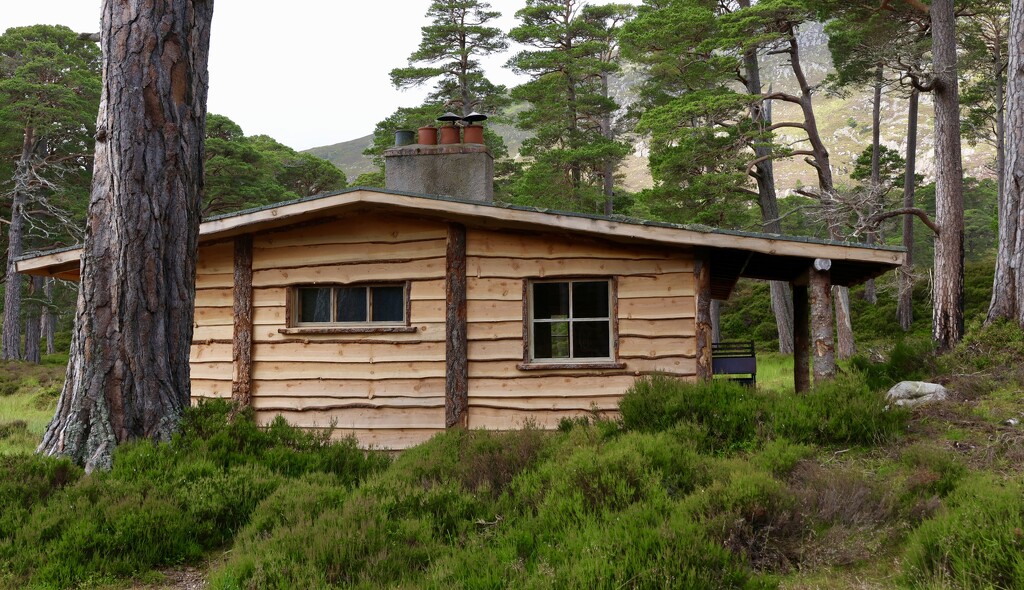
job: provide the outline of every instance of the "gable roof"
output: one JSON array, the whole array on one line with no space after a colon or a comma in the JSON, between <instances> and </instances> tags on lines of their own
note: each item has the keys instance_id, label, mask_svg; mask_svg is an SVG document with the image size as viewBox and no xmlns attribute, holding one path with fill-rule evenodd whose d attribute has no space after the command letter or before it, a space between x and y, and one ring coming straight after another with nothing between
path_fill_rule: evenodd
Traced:
<instances>
[{"instance_id":1,"label":"gable roof","mask_svg":"<svg viewBox=\"0 0 1024 590\"><path fill-rule=\"evenodd\" d=\"M809 238L637 220L619 216L601 216L497 204L366 187L353 188L213 217L201 223L199 242L203 243L292 225L326 217L382 211L460 223L473 227L581 235L618 243L702 249L711 259L712 297L725 300L740 277L789 281L799 278L816 258L826 258L832 260L831 273L833 284L850 286L877 276L902 264L905 255L902 248L871 246ZM21 256L16 263L18 272L78 280L81 247L72 247Z\"/></svg>"}]
</instances>

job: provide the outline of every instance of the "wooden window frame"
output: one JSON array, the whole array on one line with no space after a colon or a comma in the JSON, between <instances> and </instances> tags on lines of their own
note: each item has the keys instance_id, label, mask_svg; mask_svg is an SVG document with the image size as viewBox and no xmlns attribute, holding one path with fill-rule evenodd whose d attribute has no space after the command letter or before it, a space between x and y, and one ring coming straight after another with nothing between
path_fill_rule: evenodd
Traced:
<instances>
[{"instance_id":1,"label":"wooden window frame","mask_svg":"<svg viewBox=\"0 0 1024 590\"><path fill-rule=\"evenodd\" d=\"M567 276L565 277L538 277L523 280L523 362L517 365L518 370L615 369L624 369L626 365L618 361L618 315L617 282L615 277L601 276ZM534 351L533 285L547 283L569 283L570 287L569 315L572 316L572 282L606 282L608 286L609 300L609 307L607 320L609 325L609 357L535 358ZM571 347L573 318L567 318L570 325L570 333L569 338Z\"/></svg>"},{"instance_id":2,"label":"wooden window frame","mask_svg":"<svg viewBox=\"0 0 1024 590\"><path fill-rule=\"evenodd\" d=\"M382 333L413 332L417 329L411 325L411 298L409 281L375 281L370 282L343 284L338 283L322 284L301 284L288 286L288 326L277 331L284 334L326 334L349 333ZM348 288L367 288L367 318L372 317L372 290L376 287L402 287L404 304L402 321L386 322L368 320L361 322L300 322L301 306L300 290L305 289L331 289L330 309L332 317L337 313L336 306L337 289Z\"/></svg>"}]
</instances>

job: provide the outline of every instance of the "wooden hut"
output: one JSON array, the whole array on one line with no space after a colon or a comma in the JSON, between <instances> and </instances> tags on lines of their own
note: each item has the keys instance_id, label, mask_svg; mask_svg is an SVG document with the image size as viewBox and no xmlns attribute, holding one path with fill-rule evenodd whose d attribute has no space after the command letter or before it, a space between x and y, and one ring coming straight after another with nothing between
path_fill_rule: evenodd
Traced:
<instances>
[{"instance_id":1,"label":"wooden hut","mask_svg":"<svg viewBox=\"0 0 1024 590\"><path fill-rule=\"evenodd\" d=\"M193 400L232 396L252 405L263 422L281 414L291 423L311 428L333 426L338 435L354 433L364 445L404 449L448 427L507 429L527 423L554 428L561 418L593 412L614 412L621 396L637 377L657 372L692 379L711 376L710 299L726 299L740 277L791 281L795 286L797 343L801 343L805 379L809 346L807 285L852 285L901 265L903 252L893 249L554 212L387 189L357 188L210 219L201 225L191 366ZM30 255L17 262L20 273L78 279L79 249Z\"/></svg>"}]
</instances>

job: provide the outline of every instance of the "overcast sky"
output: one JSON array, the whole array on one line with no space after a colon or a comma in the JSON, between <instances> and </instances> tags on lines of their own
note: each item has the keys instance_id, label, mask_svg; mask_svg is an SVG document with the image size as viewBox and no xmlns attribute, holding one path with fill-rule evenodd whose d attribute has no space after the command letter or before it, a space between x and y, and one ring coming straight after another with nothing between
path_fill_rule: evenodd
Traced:
<instances>
[{"instance_id":1,"label":"overcast sky","mask_svg":"<svg viewBox=\"0 0 1024 590\"><path fill-rule=\"evenodd\" d=\"M418 44L429 0L290 0L286 2L263 0L216 0L211 42L209 112L226 115L240 125L247 135L266 134L298 150L355 139L371 133L375 124L401 106L415 106L421 102L426 90L398 91L391 86L387 72L404 64ZM35 24L63 24L79 32L98 32L101 0L6 0L0 12L0 29ZM492 7L504 14L497 26L507 31L514 23L514 12L525 5L525 0L491 0ZM502 67L507 55L485 63L492 81L512 86L518 78Z\"/></svg>"}]
</instances>

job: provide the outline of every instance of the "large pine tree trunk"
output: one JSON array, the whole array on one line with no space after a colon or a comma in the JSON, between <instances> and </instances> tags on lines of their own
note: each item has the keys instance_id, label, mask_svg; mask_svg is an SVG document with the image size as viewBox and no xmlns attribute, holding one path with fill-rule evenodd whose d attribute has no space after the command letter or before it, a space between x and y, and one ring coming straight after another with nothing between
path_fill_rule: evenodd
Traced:
<instances>
[{"instance_id":1,"label":"large pine tree trunk","mask_svg":"<svg viewBox=\"0 0 1024 590\"><path fill-rule=\"evenodd\" d=\"M1024 188L1024 61L1020 51L1024 43L1024 0L1014 0L1011 4L1005 116L1005 152L1002 161L1002 174L998 208L999 235L992 298L986 321L1014 318L1024 326L1024 317L1022 313L1020 275L1016 270L1020 268L1023 237L1018 235L1021 221L1021 195Z\"/></svg>"},{"instance_id":2,"label":"large pine tree trunk","mask_svg":"<svg viewBox=\"0 0 1024 590\"><path fill-rule=\"evenodd\" d=\"M1019 269L1024 262L1024 220L1021 216L1024 212L1021 201L1024 190L1024 54L1024 0L1012 0L1011 4L1006 102L1006 146L1003 197L1007 217L1016 217L1012 267ZM1016 310L1015 318L1020 326L1024 326L1024 286L1021 273L1017 272L1011 279L1015 285L1015 292L1011 291L1007 296L1015 296ZM1003 229L1000 225L1000 260L1003 255Z\"/></svg>"},{"instance_id":3,"label":"large pine tree trunk","mask_svg":"<svg viewBox=\"0 0 1024 590\"><path fill-rule=\"evenodd\" d=\"M767 158L771 149L759 142L752 147L757 161L755 176L758 189L758 202L762 217L762 231L781 235L782 231L775 185L773 160ZM793 334L793 304L789 284L784 281L770 281L771 303L776 322L779 344L779 353L792 354L794 349ZM756 50L752 49L744 53L744 66L747 92L752 95L761 95L763 91L760 76L759 63ZM751 102L750 115L752 120L764 130L771 126L770 102ZM740 0L739 5L744 8L749 8L749 0Z\"/></svg>"},{"instance_id":4,"label":"large pine tree trunk","mask_svg":"<svg viewBox=\"0 0 1024 590\"><path fill-rule=\"evenodd\" d=\"M21 360L23 357L21 349L21 322L22 276L16 272L15 261L23 254L24 228L24 211L29 197L32 160L38 141L34 127L24 128L22 152L16 166L8 236L8 249L5 274L5 283L2 342L0 346L0 356L5 360Z\"/></svg>"},{"instance_id":5,"label":"large pine tree trunk","mask_svg":"<svg viewBox=\"0 0 1024 590\"><path fill-rule=\"evenodd\" d=\"M43 287L43 276L33 276L30 283L30 297L25 322L25 360L34 363L40 363L41 325L41 298Z\"/></svg>"},{"instance_id":6,"label":"large pine tree trunk","mask_svg":"<svg viewBox=\"0 0 1024 590\"><path fill-rule=\"evenodd\" d=\"M934 99L935 123L936 221L940 231L935 243L933 299L933 338L940 351L948 350L961 340L964 329L963 309L964 299L964 246L963 175L962 170L956 44L953 0L934 0L931 5L932 47L935 80Z\"/></svg>"},{"instance_id":7,"label":"large pine tree trunk","mask_svg":"<svg viewBox=\"0 0 1024 590\"><path fill-rule=\"evenodd\" d=\"M904 215L902 220L903 234L903 246L906 250L906 256L904 262L899 271L899 287L897 307L897 320L904 331L910 331L913 318L912 294L914 281L913 274L914 218L909 215ZM917 131L918 119L919 91L913 88L910 95L908 111L907 144L903 199L903 207L907 209L914 208L915 202Z\"/></svg>"},{"instance_id":8,"label":"large pine tree trunk","mask_svg":"<svg viewBox=\"0 0 1024 590\"><path fill-rule=\"evenodd\" d=\"M53 417L38 451L69 456L89 469L109 467L114 446L129 439L168 440L176 428L181 412L189 405L189 350L192 333L196 255L203 175L203 143L206 108L208 49L213 0L104 0L102 11L103 88L98 123L94 179L82 257L82 279L66 382Z\"/></svg>"}]
</instances>

